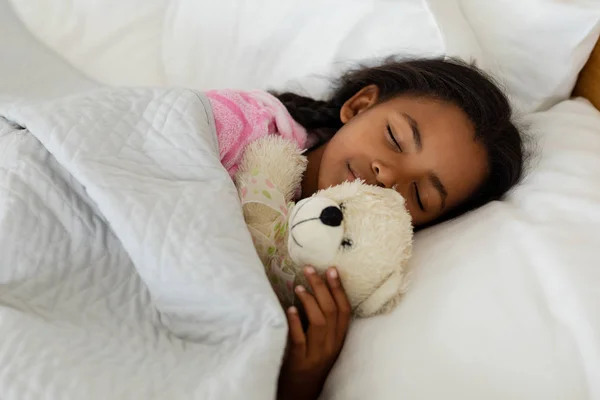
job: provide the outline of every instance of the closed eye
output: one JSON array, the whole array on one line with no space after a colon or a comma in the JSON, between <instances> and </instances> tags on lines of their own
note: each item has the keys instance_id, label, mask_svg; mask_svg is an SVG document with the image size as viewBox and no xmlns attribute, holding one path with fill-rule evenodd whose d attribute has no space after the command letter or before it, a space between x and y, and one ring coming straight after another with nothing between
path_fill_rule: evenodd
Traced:
<instances>
[{"instance_id":1,"label":"closed eye","mask_svg":"<svg viewBox=\"0 0 600 400\"><path fill-rule=\"evenodd\" d=\"M420 196L418 187L416 183L413 183L413 185L415 189L415 195L417 203L421 211L425 211L422 201Z\"/></svg>"},{"instance_id":2,"label":"closed eye","mask_svg":"<svg viewBox=\"0 0 600 400\"><path fill-rule=\"evenodd\" d=\"M402 148L396 139L389 125L387 125L387 131L389 138L393 143L396 148L401 152L404 150Z\"/></svg>"}]
</instances>

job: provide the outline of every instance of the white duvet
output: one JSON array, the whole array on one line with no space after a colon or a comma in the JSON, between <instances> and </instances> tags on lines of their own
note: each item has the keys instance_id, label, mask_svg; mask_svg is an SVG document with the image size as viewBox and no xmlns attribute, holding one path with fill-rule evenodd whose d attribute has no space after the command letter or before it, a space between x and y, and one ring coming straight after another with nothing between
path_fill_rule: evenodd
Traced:
<instances>
[{"instance_id":1,"label":"white duvet","mask_svg":"<svg viewBox=\"0 0 600 400\"><path fill-rule=\"evenodd\" d=\"M57 399L148 399L153 398L242 399L273 399L286 333L285 318L271 290L246 229L233 183L221 165L210 108L201 94L189 90L103 89L45 103L12 102L0 104L0 397L4 400L34 398Z\"/></svg>"}]
</instances>

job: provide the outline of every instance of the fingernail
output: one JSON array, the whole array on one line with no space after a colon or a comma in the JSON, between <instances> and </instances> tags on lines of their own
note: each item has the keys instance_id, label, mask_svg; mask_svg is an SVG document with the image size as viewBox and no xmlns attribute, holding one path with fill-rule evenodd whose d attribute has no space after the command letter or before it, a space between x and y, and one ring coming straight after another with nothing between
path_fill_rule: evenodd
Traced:
<instances>
[{"instance_id":1,"label":"fingernail","mask_svg":"<svg viewBox=\"0 0 600 400\"><path fill-rule=\"evenodd\" d=\"M311 274L317 273L316 272L316 271L313 267L309 266L305 268L306 273Z\"/></svg>"},{"instance_id":2,"label":"fingernail","mask_svg":"<svg viewBox=\"0 0 600 400\"><path fill-rule=\"evenodd\" d=\"M337 279L338 275L337 270L334 268L330 268L332 269L329 269L328 273L331 279Z\"/></svg>"},{"instance_id":3,"label":"fingernail","mask_svg":"<svg viewBox=\"0 0 600 400\"><path fill-rule=\"evenodd\" d=\"M292 306L288 308L288 312L291 314L297 314L298 312L297 308L294 306Z\"/></svg>"},{"instance_id":4,"label":"fingernail","mask_svg":"<svg viewBox=\"0 0 600 400\"><path fill-rule=\"evenodd\" d=\"M301 286L296 286L295 290L298 294L299 293L305 292L306 289L303 286L299 285Z\"/></svg>"}]
</instances>

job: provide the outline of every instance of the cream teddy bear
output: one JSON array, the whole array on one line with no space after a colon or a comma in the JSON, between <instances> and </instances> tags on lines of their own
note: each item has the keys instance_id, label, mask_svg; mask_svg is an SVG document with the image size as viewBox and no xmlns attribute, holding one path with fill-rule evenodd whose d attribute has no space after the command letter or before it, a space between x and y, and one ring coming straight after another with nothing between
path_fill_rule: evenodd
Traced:
<instances>
[{"instance_id":1,"label":"cream teddy bear","mask_svg":"<svg viewBox=\"0 0 600 400\"><path fill-rule=\"evenodd\" d=\"M235 179L242 204L244 216L258 253L279 299L285 307L294 304L294 286L301 284L308 288L301 268L311 264L321 275L331 266L336 266L355 316L366 317L389 312L397 303L406 286L406 264L411 254L413 233L410 216L405 208L404 200L396 191L368 185L360 181L348 182L319 192L293 205L293 200L299 188L308 161L294 143L273 135L253 142L246 150Z\"/></svg>"}]
</instances>

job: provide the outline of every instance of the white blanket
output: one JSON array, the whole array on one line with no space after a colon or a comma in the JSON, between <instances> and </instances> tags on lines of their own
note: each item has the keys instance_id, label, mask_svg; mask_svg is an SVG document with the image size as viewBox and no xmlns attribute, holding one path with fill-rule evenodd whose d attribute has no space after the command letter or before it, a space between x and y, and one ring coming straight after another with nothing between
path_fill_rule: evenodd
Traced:
<instances>
[{"instance_id":1,"label":"white blanket","mask_svg":"<svg viewBox=\"0 0 600 400\"><path fill-rule=\"evenodd\" d=\"M286 335L285 317L271 290L246 229L233 183L220 163L211 110L203 95L188 90L144 89L105 89L44 103L0 102L0 398L5 400L31 398L58 399L264 399L273 398Z\"/></svg>"}]
</instances>

